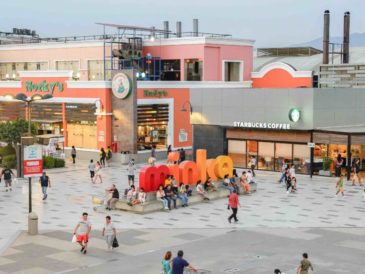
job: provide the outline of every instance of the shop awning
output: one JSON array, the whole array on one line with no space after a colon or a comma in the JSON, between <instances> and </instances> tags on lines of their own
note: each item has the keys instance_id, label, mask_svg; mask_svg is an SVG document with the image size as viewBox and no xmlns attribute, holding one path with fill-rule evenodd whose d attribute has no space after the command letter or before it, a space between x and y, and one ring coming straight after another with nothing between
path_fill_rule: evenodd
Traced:
<instances>
[{"instance_id":1,"label":"shop awning","mask_svg":"<svg viewBox=\"0 0 365 274\"><path fill-rule=\"evenodd\" d=\"M55 98L33 102L37 104L46 103L63 103L82 104L95 104L96 102L101 100L98 98L80 98L74 97L76 98L62 97L53 97ZM11 100L10 100L4 96L0 96L0 102L11 102ZM18 102L20 102L17 100L13 100Z\"/></svg>"},{"instance_id":2,"label":"shop awning","mask_svg":"<svg viewBox=\"0 0 365 274\"><path fill-rule=\"evenodd\" d=\"M359 125L354 125L338 126L320 127L315 128L314 131L331 132L337 133L356 134L365 134L365 124L357 124Z\"/></svg>"}]
</instances>

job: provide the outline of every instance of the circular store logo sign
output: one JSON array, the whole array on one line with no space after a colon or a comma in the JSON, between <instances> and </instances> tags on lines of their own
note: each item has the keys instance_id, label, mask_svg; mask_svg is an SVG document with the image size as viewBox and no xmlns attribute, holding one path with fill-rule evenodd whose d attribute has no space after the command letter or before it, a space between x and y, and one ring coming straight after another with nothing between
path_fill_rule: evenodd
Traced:
<instances>
[{"instance_id":1,"label":"circular store logo sign","mask_svg":"<svg viewBox=\"0 0 365 274\"><path fill-rule=\"evenodd\" d=\"M130 95L132 88L132 83L130 78L124 73L119 73L115 75L112 80L112 91L115 97L116 97L120 99L125 99Z\"/></svg>"},{"instance_id":2,"label":"circular store logo sign","mask_svg":"<svg viewBox=\"0 0 365 274\"><path fill-rule=\"evenodd\" d=\"M290 108L289 115L289 120L293 122L298 122L300 120L301 116L301 112L300 110L296 108L292 108L291 110Z\"/></svg>"}]
</instances>

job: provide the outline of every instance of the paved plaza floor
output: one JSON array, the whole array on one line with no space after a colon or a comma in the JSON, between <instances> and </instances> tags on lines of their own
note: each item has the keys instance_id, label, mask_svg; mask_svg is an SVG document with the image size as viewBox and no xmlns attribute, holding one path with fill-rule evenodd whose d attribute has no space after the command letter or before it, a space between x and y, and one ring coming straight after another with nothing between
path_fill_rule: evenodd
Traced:
<instances>
[{"instance_id":1,"label":"paved plaza floor","mask_svg":"<svg viewBox=\"0 0 365 274\"><path fill-rule=\"evenodd\" d=\"M242 205L239 211L237 224L229 224L227 220L229 213L226 199L198 204L176 210L140 215L119 211L106 212L102 209L95 211L91 199L92 195L104 195L104 189L114 182L120 190L127 186L126 168L115 164L102 170L103 184L92 185L88 176L87 163L82 162L73 167L49 172L52 182L48 200L42 201L41 189L37 183L33 183L33 211L39 215L40 236L29 236L21 231L26 230L28 206L28 185L22 181L18 181L13 192L0 192L0 253L0 273L160 273L160 260L165 250L170 249L175 253L180 248L185 250L189 261L200 268L207 269L215 273L272 273L273 267L279 267L286 273L293 273L302 252L309 252L318 273L364 273L363 260L365 253L365 201L362 196L363 188L346 185L344 198L335 198L335 178L298 176L298 193L287 195L284 186L277 183L279 173L265 172L257 172L258 191L251 195L239 197ZM90 213L90 220L95 231L91 241L90 254L82 257L75 245L71 243L72 230L84 211ZM119 232L118 237L122 246L112 254L105 251L105 244L100 234L106 214L110 214Z\"/></svg>"}]
</instances>

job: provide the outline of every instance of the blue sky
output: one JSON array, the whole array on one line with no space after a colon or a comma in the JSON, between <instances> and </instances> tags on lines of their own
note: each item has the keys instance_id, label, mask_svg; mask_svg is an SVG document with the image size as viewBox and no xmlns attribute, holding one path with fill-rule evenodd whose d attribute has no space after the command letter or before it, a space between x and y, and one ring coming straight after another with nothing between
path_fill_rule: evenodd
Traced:
<instances>
[{"instance_id":1,"label":"blue sky","mask_svg":"<svg viewBox=\"0 0 365 274\"><path fill-rule=\"evenodd\" d=\"M94 22L101 22L162 27L162 21L168 20L174 31L176 21L183 21L183 31L192 31L192 18L200 18L200 31L232 34L236 37L256 39L256 46L283 46L296 44L317 38L322 35L323 11L328 8L331 12L331 36L342 36L342 28L343 14L346 10L351 12L351 32L365 32L364 16L365 0L208 0L86 0L13 0L11 1L1 1L1 10L0 31L10 31L13 27L34 29L44 37L92 34L99 34L103 30Z\"/></svg>"}]
</instances>

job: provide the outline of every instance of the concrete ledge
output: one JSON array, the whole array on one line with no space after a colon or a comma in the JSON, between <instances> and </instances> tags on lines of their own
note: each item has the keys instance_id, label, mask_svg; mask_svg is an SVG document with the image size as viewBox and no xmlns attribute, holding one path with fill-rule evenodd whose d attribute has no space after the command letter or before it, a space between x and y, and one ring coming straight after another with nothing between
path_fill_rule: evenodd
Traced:
<instances>
[{"instance_id":1,"label":"concrete ledge","mask_svg":"<svg viewBox=\"0 0 365 274\"><path fill-rule=\"evenodd\" d=\"M125 200L119 200L115 205L115 209L131 212L139 214L144 214L164 210L163 207L162 202L155 200L155 194L149 193L147 201L143 204L140 204L132 206L128 205ZM230 193L228 189L223 189L225 188L218 187L216 191L210 192L207 193L207 197L211 200L215 200L228 197ZM193 195L189 197L188 205L203 203L207 202L199 195L193 192ZM104 199L97 196L93 196L92 200L94 204L103 205L104 203ZM251 193L257 191L257 185L256 183L250 184L251 188ZM177 208L181 207L182 204L180 199L177 199ZM244 191L240 186L240 195L247 195L249 194L244 192Z\"/></svg>"}]
</instances>

